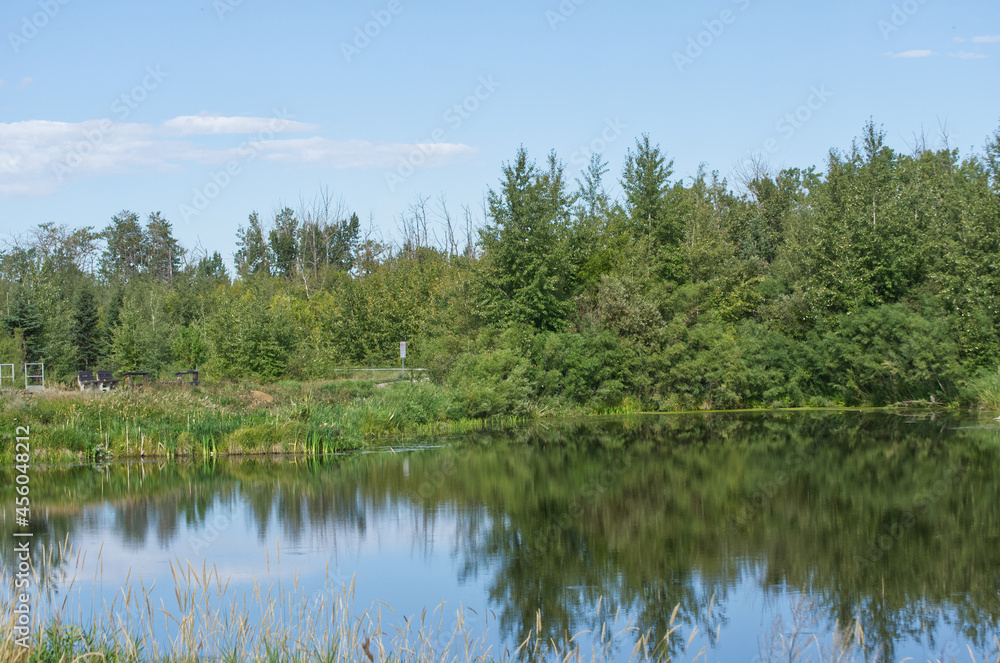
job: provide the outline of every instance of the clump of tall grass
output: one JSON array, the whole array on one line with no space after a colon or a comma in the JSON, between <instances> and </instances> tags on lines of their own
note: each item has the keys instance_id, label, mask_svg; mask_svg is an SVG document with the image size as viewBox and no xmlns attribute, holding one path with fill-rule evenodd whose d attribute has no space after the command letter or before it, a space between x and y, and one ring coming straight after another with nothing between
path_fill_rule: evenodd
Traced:
<instances>
[{"instance_id":1,"label":"clump of tall grass","mask_svg":"<svg viewBox=\"0 0 1000 663\"><path fill-rule=\"evenodd\" d=\"M994 371L985 371L969 382L966 390L968 399L972 405L981 409L996 411L1000 409L1000 368Z\"/></svg>"}]
</instances>

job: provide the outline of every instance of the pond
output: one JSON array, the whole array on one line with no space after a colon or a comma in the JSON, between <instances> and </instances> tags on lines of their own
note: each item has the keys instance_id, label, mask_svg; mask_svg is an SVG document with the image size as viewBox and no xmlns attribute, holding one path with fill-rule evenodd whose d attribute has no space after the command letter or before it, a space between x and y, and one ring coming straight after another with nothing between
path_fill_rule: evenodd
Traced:
<instances>
[{"instance_id":1,"label":"pond","mask_svg":"<svg viewBox=\"0 0 1000 663\"><path fill-rule=\"evenodd\" d=\"M36 618L58 612L64 622L132 611L146 613L157 639L175 638L185 627L165 615L208 599L197 591L244 598L221 628L237 628L238 621L297 620L302 631L323 612L317 602L326 596L359 639L371 636L391 651L388 633L421 620L438 625L425 646L462 650L451 638L456 622L494 656L511 655L526 638L541 635L548 648L598 650L608 659L627 660L643 633L650 651L690 660L743 661L781 659L819 660L840 645L861 660L970 660L998 650L1000 607L1000 426L987 418L950 414L825 411L667 415L539 423L526 429L442 440L402 442L361 453L314 458L267 458L34 469L31 482L33 546L40 563ZM0 546L7 578L16 566L12 498L4 501ZM343 618L347 598L331 598L345 588L353 605L351 617Z\"/></svg>"}]
</instances>

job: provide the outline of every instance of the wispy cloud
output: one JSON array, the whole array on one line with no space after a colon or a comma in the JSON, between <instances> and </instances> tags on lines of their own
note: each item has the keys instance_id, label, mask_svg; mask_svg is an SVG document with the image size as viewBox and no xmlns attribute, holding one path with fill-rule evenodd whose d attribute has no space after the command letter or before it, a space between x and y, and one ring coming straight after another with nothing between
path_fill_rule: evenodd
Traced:
<instances>
[{"instance_id":1,"label":"wispy cloud","mask_svg":"<svg viewBox=\"0 0 1000 663\"><path fill-rule=\"evenodd\" d=\"M34 120L0 124L0 199L51 195L70 181L129 173L178 172L195 165L222 164L234 159L245 159L249 151L268 161L314 167L357 169L391 167L418 151L424 156L424 166L440 166L475 153L475 147L456 143L411 144L403 143L376 143L364 140L335 140L319 136L279 138L274 136L287 132L304 133L316 130L316 126L284 119L201 115L176 117L161 124L117 123L107 119L74 123ZM232 138L232 148L221 148L207 137L223 134L240 134Z\"/></svg>"},{"instance_id":2,"label":"wispy cloud","mask_svg":"<svg viewBox=\"0 0 1000 663\"><path fill-rule=\"evenodd\" d=\"M19 89L24 89L31 85L35 81L30 77L24 77L20 82L18 86Z\"/></svg>"},{"instance_id":3,"label":"wispy cloud","mask_svg":"<svg viewBox=\"0 0 1000 663\"><path fill-rule=\"evenodd\" d=\"M960 51L956 53L949 53L949 57L967 60L976 59L986 59L988 56L984 54L975 53L964 51Z\"/></svg>"},{"instance_id":4,"label":"wispy cloud","mask_svg":"<svg viewBox=\"0 0 1000 663\"><path fill-rule=\"evenodd\" d=\"M455 143L409 144L396 143L376 144L361 140L338 141L319 137L296 139L261 141L252 145L260 150L268 160L287 163L296 163L342 169L384 168L394 166L414 153L419 153L424 157L423 166L441 166L457 158L473 155L477 151L471 146Z\"/></svg>"},{"instance_id":5,"label":"wispy cloud","mask_svg":"<svg viewBox=\"0 0 1000 663\"><path fill-rule=\"evenodd\" d=\"M211 135L242 134L251 134L267 132L300 133L318 130L317 126L289 120L283 120L276 122L274 118L258 117L225 116L204 114L193 116L180 116L163 123L162 127L168 131L180 136Z\"/></svg>"},{"instance_id":6,"label":"wispy cloud","mask_svg":"<svg viewBox=\"0 0 1000 663\"><path fill-rule=\"evenodd\" d=\"M1000 35L986 35L984 36L976 36L972 38L973 43L995 43L1000 42Z\"/></svg>"},{"instance_id":7,"label":"wispy cloud","mask_svg":"<svg viewBox=\"0 0 1000 663\"><path fill-rule=\"evenodd\" d=\"M883 55L895 58L922 58L937 55L931 50L922 50L910 50L898 53L888 52Z\"/></svg>"}]
</instances>

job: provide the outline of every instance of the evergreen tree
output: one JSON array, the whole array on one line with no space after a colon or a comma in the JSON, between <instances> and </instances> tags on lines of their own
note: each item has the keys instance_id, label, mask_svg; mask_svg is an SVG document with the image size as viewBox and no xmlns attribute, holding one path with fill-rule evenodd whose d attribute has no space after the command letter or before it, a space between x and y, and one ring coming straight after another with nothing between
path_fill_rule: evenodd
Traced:
<instances>
[{"instance_id":1,"label":"evergreen tree","mask_svg":"<svg viewBox=\"0 0 1000 663\"><path fill-rule=\"evenodd\" d=\"M228 276L223 259L217 250L210 256L205 256L200 259L195 268L195 272L198 277L203 278L221 281L228 281Z\"/></svg>"},{"instance_id":2,"label":"evergreen tree","mask_svg":"<svg viewBox=\"0 0 1000 663\"><path fill-rule=\"evenodd\" d=\"M145 263L148 246L145 235L139 221L139 216L132 212L124 210L112 218L111 224L101 234L106 243L106 247L100 258L100 272L105 281L126 283L141 272Z\"/></svg>"},{"instance_id":3,"label":"evergreen tree","mask_svg":"<svg viewBox=\"0 0 1000 663\"><path fill-rule=\"evenodd\" d=\"M273 258L274 274L287 279L295 276L299 265L298 238L299 222L292 209L285 207L276 215L273 228L269 234L269 246Z\"/></svg>"},{"instance_id":4,"label":"evergreen tree","mask_svg":"<svg viewBox=\"0 0 1000 663\"><path fill-rule=\"evenodd\" d=\"M258 213L256 211L249 214L248 227L244 228L241 226L237 231L237 244L239 248L234 255L237 271L240 277L245 278L253 274L269 275L271 271L271 254Z\"/></svg>"},{"instance_id":5,"label":"evergreen tree","mask_svg":"<svg viewBox=\"0 0 1000 663\"><path fill-rule=\"evenodd\" d=\"M6 313L2 318L2 322L5 329L12 334L18 333L23 340L26 359L30 361L36 361L41 357L45 326L43 317L38 307L26 292L24 288L18 288L8 305Z\"/></svg>"},{"instance_id":6,"label":"evergreen tree","mask_svg":"<svg viewBox=\"0 0 1000 663\"><path fill-rule=\"evenodd\" d=\"M644 235L653 237L666 246L676 246L682 241L683 229L678 218L671 215L670 202L671 185L669 179L673 172L673 160L668 161L658 145L652 145L648 134L643 134L641 138L636 140L635 151L627 151L621 184L625 195L625 209L631 221L633 232L636 236Z\"/></svg>"},{"instance_id":7,"label":"evergreen tree","mask_svg":"<svg viewBox=\"0 0 1000 663\"><path fill-rule=\"evenodd\" d=\"M489 223L479 232L483 255L476 283L480 314L491 324L503 326L513 323L529 324L539 329L556 329L563 326L569 309L569 268L564 243L572 198L566 194L562 165L550 154L548 171L539 171L534 163L529 161L526 149L520 148L513 163L505 165L499 191L490 190L488 194Z\"/></svg>"},{"instance_id":8,"label":"evergreen tree","mask_svg":"<svg viewBox=\"0 0 1000 663\"><path fill-rule=\"evenodd\" d=\"M76 309L73 318L73 343L77 352L78 364L81 369L96 369L98 359L101 354L102 344L102 332L100 324L100 317L96 299L92 291L88 288L84 288L80 293L76 302Z\"/></svg>"},{"instance_id":9,"label":"evergreen tree","mask_svg":"<svg viewBox=\"0 0 1000 663\"><path fill-rule=\"evenodd\" d=\"M171 282L181 269L181 262L185 252L176 239L172 236L172 225L158 212L149 214L145 235L145 270L155 279L166 282Z\"/></svg>"}]
</instances>

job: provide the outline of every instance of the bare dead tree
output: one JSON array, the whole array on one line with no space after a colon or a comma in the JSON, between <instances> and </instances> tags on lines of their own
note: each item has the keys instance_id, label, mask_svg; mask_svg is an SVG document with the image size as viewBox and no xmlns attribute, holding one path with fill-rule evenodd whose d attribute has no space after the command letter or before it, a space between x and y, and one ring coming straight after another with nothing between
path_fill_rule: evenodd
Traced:
<instances>
[{"instance_id":1,"label":"bare dead tree","mask_svg":"<svg viewBox=\"0 0 1000 663\"><path fill-rule=\"evenodd\" d=\"M919 134L914 131L912 144L904 140L904 142L910 150L911 156L915 159L919 159L924 153L928 151L928 141L926 131L921 125L921 130Z\"/></svg>"},{"instance_id":2,"label":"bare dead tree","mask_svg":"<svg viewBox=\"0 0 1000 663\"><path fill-rule=\"evenodd\" d=\"M447 207L447 203L445 195L441 193L438 198L438 213L445 225L445 239L447 256L450 258L458 255L458 249L453 225L450 213Z\"/></svg>"},{"instance_id":3,"label":"bare dead tree","mask_svg":"<svg viewBox=\"0 0 1000 663\"><path fill-rule=\"evenodd\" d=\"M476 225L472 211L470 206L466 204L463 207L463 216L465 224L465 256L471 260L476 259L475 240L475 229Z\"/></svg>"},{"instance_id":4,"label":"bare dead tree","mask_svg":"<svg viewBox=\"0 0 1000 663\"><path fill-rule=\"evenodd\" d=\"M772 171L767 161L762 154L754 152L735 166L733 172L735 178L745 192L752 193L752 182L772 178Z\"/></svg>"}]
</instances>

